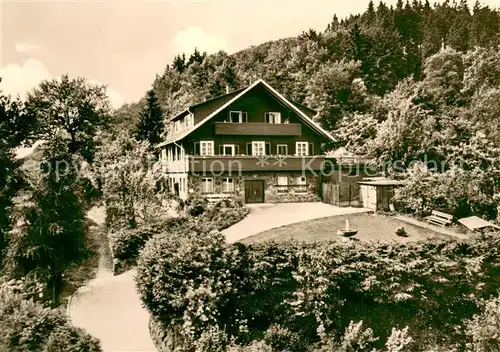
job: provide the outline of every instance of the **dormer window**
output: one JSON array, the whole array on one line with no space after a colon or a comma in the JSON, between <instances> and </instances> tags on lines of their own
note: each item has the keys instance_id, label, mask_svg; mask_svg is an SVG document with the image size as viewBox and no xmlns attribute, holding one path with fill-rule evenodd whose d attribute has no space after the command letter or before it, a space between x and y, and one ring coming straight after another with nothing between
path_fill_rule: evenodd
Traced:
<instances>
[{"instance_id":1,"label":"dormer window","mask_svg":"<svg viewBox=\"0 0 500 352\"><path fill-rule=\"evenodd\" d=\"M265 122L268 123L278 124L281 123L281 113L279 112L269 112L265 113Z\"/></svg>"},{"instance_id":2,"label":"dormer window","mask_svg":"<svg viewBox=\"0 0 500 352\"><path fill-rule=\"evenodd\" d=\"M247 112L239 111L230 111L229 116L229 122L234 123L242 123L247 122Z\"/></svg>"},{"instance_id":3,"label":"dormer window","mask_svg":"<svg viewBox=\"0 0 500 352\"><path fill-rule=\"evenodd\" d=\"M190 114L185 117L185 127L188 128L193 126L194 124L194 119L192 114Z\"/></svg>"},{"instance_id":4,"label":"dormer window","mask_svg":"<svg viewBox=\"0 0 500 352\"><path fill-rule=\"evenodd\" d=\"M176 122L175 120L174 127L174 132L178 132L181 131L182 127L181 122L182 121L178 120Z\"/></svg>"}]
</instances>

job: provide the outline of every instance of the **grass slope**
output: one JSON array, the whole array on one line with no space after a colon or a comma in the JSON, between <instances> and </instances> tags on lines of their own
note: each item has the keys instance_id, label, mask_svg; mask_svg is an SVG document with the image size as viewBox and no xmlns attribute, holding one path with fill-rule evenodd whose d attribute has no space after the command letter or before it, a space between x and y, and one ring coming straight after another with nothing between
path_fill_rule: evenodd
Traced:
<instances>
[{"instance_id":1,"label":"grass slope","mask_svg":"<svg viewBox=\"0 0 500 352\"><path fill-rule=\"evenodd\" d=\"M358 229L358 234L353 238L364 241L392 241L405 242L423 240L427 240L432 238L446 236L428 229L415 226L387 216L380 215L358 214L350 214L330 217L307 221L275 228L244 239L240 242L247 244L268 241L274 241L279 242L293 240L310 242L317 241L330 241L335 240L339 241L346 238L336 234L338 229L344 229L346 220L348 218L351 229ZM402 227L406 230L408 237L401 237L396 235L396 230Z\"/></svg>"}]
</instances>

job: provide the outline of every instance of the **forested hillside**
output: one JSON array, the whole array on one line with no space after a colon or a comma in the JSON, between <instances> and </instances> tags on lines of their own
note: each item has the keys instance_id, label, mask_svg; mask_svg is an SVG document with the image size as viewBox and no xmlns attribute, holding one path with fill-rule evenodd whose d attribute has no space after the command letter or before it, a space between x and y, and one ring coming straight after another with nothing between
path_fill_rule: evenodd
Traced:
<instances>
[{"instance_id":1,"label":"forested hillside","mask_svg":"<svg viewBox=\"0 0 500 352\"><path fill-rule=\"evenodd\" d=\"M176 57L171 65L167 65L163 73L158 75L153 85L166 116L170 116L188 104L198 102L224 93L226 85L231 89L237 89L247 85L258 78L262 78L293 100L313 106L321 112L326 126L332 126L342 116L342 112L363 111L371 107L360 100L359 94L381 96L393 90L400 81L408 77L421 80L425 59L445 48L465 52L477 46L493 47L499 44L500 13L496 10L483 6L478 2L471 10L463 0L458 4L447 1L435 6L417 1L404 3L400 0L394 9L381 2L377 7L372 2L363 14L340 20L336 16L323 32L310 30L297 36L269 42L229 55L223 52L209 55L196 51L187 58L183 55ZM360 91L364 86L359 80L363 81L366 91Z\"/></svg>"},{"instance_id":2,"label":"forested hillside","mask_svg":"<svg viewBox=\"0 0 500 352\"><path fill-rule=\"evenodd\" d=\"M493 203L498 190L500 151L500 11L477 2L471 10L465 0L458 3L447 1L433 5L426 1L399 2L394 7L370 2L366 12L343 19L334 18L323 32L308 30L297 36L269 42L229 55L223 51L209 55L196 51L188 57L179 54L156 78L152 85L163 111L166 121L188 105L225 93L226 87L232 90L246 86L261 77L289 98L318 110L317 120L338 139L330 148L342 146L355 153L375 157L387 172L407 172L415 161L431 161L441 176L451 176L446 185L456 185L458 194L450 201L448 186L439 194L428 195L432 199L449 199L440 207L455 212L457 208L466 208L460 213L471 213L478 203L483 211L494 217ZM135 112L146 104L140 103L124 107L115 115L118 120L139 119ZM421 201L411 205L414 209L422 206ZM423 175L413 177L430 177L426 168ZM406 194L403 198L407 201L412 195ZM457 177L456 168L462 172ZM429 189L438 190L433 184Z\"/></svg>"}]
</instances>

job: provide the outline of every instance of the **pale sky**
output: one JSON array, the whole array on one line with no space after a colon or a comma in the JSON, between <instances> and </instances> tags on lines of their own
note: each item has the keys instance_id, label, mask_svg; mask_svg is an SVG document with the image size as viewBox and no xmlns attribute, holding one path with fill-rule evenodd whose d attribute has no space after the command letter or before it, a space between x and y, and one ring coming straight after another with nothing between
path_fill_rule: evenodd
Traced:
<instances>
[{"instance_id":1,"label":"pale sky","mask_svg":"<svg viewBox=\"0 0 500 352\"><path fill-rule=\"evenodd\" d=\"M170 64L175 54L185 52L189 55L196 47L209 53L222 49L230 53L271 40L296 35L310 28L323 31L336 13L339 18L365 11L369 0L214 0L112 1L16 1L0 0L1 37L0 48L0 75L3 79L0 88L5 93L23 96L42 80L68 73L71 77L82 76L93 82L107 85L110 98L116 108L124 102L138 101L150 87L155 75L163 72L165 65ZM483 0L483 3L495 8L500 7L500 0ZM387 4L394 5L397 0L386 0ZM471 7L475 0L470 0Z\"/></svg>"}]
</instances>

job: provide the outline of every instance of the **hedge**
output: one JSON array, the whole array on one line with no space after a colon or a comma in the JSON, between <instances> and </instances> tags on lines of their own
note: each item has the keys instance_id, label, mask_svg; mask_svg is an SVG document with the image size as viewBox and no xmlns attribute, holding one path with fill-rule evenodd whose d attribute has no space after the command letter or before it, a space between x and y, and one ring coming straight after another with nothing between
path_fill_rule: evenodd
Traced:
<instances>
[{"instance_id":1,"label":"hedge","mask_svg":"<svg viewBox=\"0 0 500 352\"><path fill-rule=\"evenodd\" d=\"M0 351L21 352L33 351L46 352L64 352L68 351L81 352L98 352L102 351L98 340L88 334L83 330L70 325L65 315L59 311L46 308L31 300L27 300L4 285L0 285Z\"/></svg>"},{"instance_id":2,"label":"hedge","mask_svg":"<svg viewBox=\"0 0 500 352\"><path fill-rule=\"evenodd\" d=\"M164 219L151 224L143 224L134 229L126 228L119 228L110 232L109 236L111 253L113 258L113 273L119 274L136 265L136 259L148 240L159 234L182 235L186 232L194 230L210 232L212 230L222 230L240 221L248 214L249 210L240 201L230 198L222 200L212 205L205 198L191 197L183 204L183 213L181 217Z\"/></svg>"},{"instance_id":3,"label":"hedge","mask_svg":"<svg viewBox=\"0 0 500 352\"><path fill-rule=\"evenodd\" d=\"M329 242L306 244L300 242L226 245L223 238L218 232L202 233L194 231L183 237L159 236L148 242L139 259L137 281L138 291L145 305L152 315L166 326L179 326L184 335L195 341L215 326L242 345L258 340L279 341L275 336L277 331L289 336L301 336L293 350L297 351L321 343L321 335L329 336L332 341L341 341L343 335L353 322L360 322L378 338L368 344L370 348L381 348L386 344L394 329L408 327L413 341L409 350L422 350L423 346L440 345L463 350L469 341L465 331L464 322L481 312L481 302L498 294L500 287L500 239L488 236L465 242L438 240L405 244L354 242L345 243ZM280 326L273 333L267 332L272 326Z\"/></svg>"},{"instance_id":4,"label":"hedge","mask_svg":"<svg viewBox=\"0 0 500 352\"><path fill-rule=\"evenodd\" d=\"M169 218L152 224L142 225L135 229L121 228L113 231L109 233L109 238L111 254L113 259L113 271L115 275L123 272L136 264L136 260L139 253L149 239L158 234L163 233L171 233L182 230L188 223L188 219L184 218Z\"/></svg>"}]
</instances>

